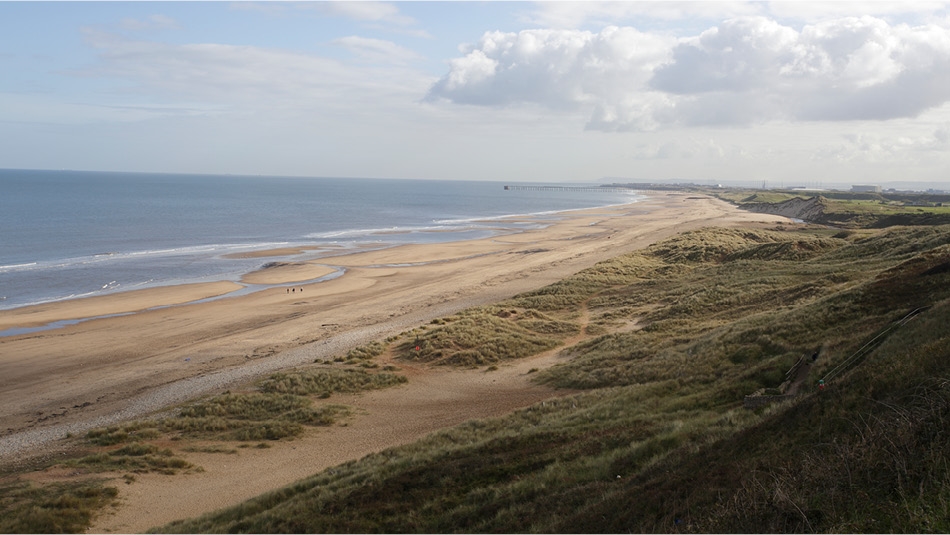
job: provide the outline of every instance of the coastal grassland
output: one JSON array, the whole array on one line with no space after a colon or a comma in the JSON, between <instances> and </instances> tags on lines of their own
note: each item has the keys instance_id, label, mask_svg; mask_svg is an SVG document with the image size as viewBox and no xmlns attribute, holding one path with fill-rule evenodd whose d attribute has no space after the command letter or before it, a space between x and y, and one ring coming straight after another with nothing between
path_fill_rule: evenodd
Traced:
<instances>
[{"instance_id":1,"label":"coastal grassland","mask_svg":"<svg viewBox=\"0 0 950 535\"><path fill-rule=\"evenodd\" d=\"M153 419L145 419L90 430L77 447L78 454L43 468L68 469L69 476L52 483L35 483L13 476L0 485L0 533L42 533L81 532L88 528L95 514L115 500L118 490L106 484L118 480L128 484L134 483L136 474L151 472L168 475L203 470L187 460L187 454L196 452L238 454L238 450L223 444L239 442L243 448L256 441L261 448L269 441L292 439L302 434L307 427L330 426L348 417L351 409L343 405L326 403L313 407L314 399L330 397L334 393L352 393L389 387L406 382L405 377L389 372L374 373L361 368L306 366L296 370L272 374L246 391L221 393L180 407L174 415ZM358 350L361 359L376 345Z\"/></svg>"},{"instance_id":2,"label":"coastal grassland","mask_svg":"<svg viewBox=\"0 0 950 535\"><path fill-rule=\"evenodd\" d=\"M89 525L95 514L104 507L114 502L118 492L116 488L105 484L105 479L89 479L77 482L73 481L42 485L18 479L0 481L0 533L74 533L83 532Z\"/></svg>"},{"instance_id":3,"label":"coastal grassland","mask_svg":"<svg viewBox=\"0 0 950 535\"><path fill-rule=\"evenodd\" d=\"M719 189L711 191L719 198L737 204L760 202L778 204L794 198L804 199L810 197L810 192L801 192L774 190L757 190L737 188L730 188L728 189Z\"/></svg>"},{"instance_id":4,"label":"coastal grassland","mask_svg":"<svg viewBox=\"0 0 950 535\"><path fill-rule=\"evenodd\" d=\"M482 365L491 365L506 360L526 357L557 347L566 337L580 333L580 327L574 322L556 318L536 309L503 305L499 306L477 307L440 320L405 333L391 342L394 347L394 355L398 358L427 363L476 367Z\"/></svg>"},{"instance_id":5,"label":"coastal grassland","mask_svg":"<svg viewBox=\"0 0 950 535\"><path fill-rule=\"evenodd\" d=\"M65 461L61 465L70 467L83 468L98 472L117 472L122 471L135 473L156 472L168 475L174 475L180 470L198 469L183 458L175 456L171 449L159 447L153 444L133 442L110 451L104 451Z\"/></svg>"},{"instance_id":6,"label":"coastal grassland","mask_svg":"<svg viewBox=\"0 0 950 535\"><path fill-rule=\"evenodd\" d=\"M260 382L258 387L264 394L290 394L299 396L316 395L322 398L328 397L333 393L354 393L369 390L385 388L408 382L404 376L388 372L374 373L368 373L359 369L330 369L308 368L289 373L279 372Z\"/></svg>"},{"instance_id":7,"label":"coastal grassland","mask_svg":"<svg viewBox=\"0 0 950 535\"><path fill-rule=\"evenodd\" d=\"M842 192L832 191L810 192L782 190L714 189L707 192L741 207L762 204L776 205L796 199L802 202L815 197L821 212L808 218L812 222L846 228L884 228L897 225L940 225L950 223L950 194L923 194L896 192Z\"/></svg>"},{"instance_id":8,"label":"coastal grassland","mask_svg":"<svg viewBox=\"0 0 950 535\"><path fill-rule=\"evenodd\" d=\"M251 391L233 393L229 391L183 406L174 416L151 420L142 420L90 430L85 437L93 444L104 446L150 439L248 441L290 439L301 434L305 427L330 426L349 415L349 408L336 404L323 404L318 407L312 407L314 398L326 399L334 393L354 393L393 386L406 382L406 377L389 372L375 373L359 368L308 366L292 371L275 373L258 382Z\"/></svg>"},{"instance_id":9,"label":"coastal grassland","mask_svg":"<svg viewBox=\"0 0 950 535\"><path fill-rule=\"evenodd\" d=\"M866 227L881 228L897 225L926 225L947 224L950 220L950 197L948 201L940 202L921 200L909 201L881 199L831 199L823 198L823 214L820 222L843 227Z\"/></svg>"},{"instance_id":10,"label":"coastal grassland","mask_svg":"<svg viewBox=\"0 0 950 535\"><path fill-rule=\"evenodd\" d=\"M172 532L521 532L946 531L950 500L947 423L950 403L950 227L920 227L851 232L784 226L775 229L708 229L682 234L646 249L607 261L554 285L498 304L468 311L389 342L405 359L422 352L422 343L439 344L429 362L469 364L444 348L454 335L474 337L454 352L489 346L499 331L525 336L515 317L548 323L558 344L577 333L593 333L563 350L569 361L531 375L543 383L580 391L493 419L468 422L418 441L333 468L234 507L160 528ZM802 397L752 410L742 408L743 397L761 388L781 388L792 363L818 349L821 357L808 365ZM879 344L858 366L832 379L820 394L815 383L871 340ZM897 330L885 330L913 309L921 312ZM483 355L479 363L513 357L502 348L502 356ZM581 308L591 322L581 330Z\"/></svg>"}]
</instances>

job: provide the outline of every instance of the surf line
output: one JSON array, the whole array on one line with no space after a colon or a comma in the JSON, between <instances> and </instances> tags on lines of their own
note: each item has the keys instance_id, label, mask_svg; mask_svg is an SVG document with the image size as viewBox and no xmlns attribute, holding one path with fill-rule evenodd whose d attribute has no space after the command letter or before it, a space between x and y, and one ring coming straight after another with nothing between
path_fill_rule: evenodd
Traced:
<instances>
[{"instance_id":1,"label":"surf line","mask_svg":"<svg viewBox=\"0 0 950 535\"><path fill-rule=\"evenodd\" d=\"M53 321L45 325L30 327L14 327L0 331L0 338L35 333L57 329L89 321L132 315L138 313L204 303L247 295L272 288L288 288L324 282L335 279L345 274L346 268L338 266L329 266L336 270L332 273L313 279L291 283L273 284L250 284L237 282L242 288L220 295L172 305L161 305L131 312L125 312Z\"/></svg>"}]
</instances>

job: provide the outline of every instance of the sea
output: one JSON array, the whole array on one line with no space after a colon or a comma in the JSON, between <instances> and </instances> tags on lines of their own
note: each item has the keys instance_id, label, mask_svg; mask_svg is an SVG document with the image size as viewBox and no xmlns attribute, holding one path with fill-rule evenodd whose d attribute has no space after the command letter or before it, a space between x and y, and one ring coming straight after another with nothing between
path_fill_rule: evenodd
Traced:
<instances>
[{"instance_id":1,"label":"sea","mask_svg":"<svg viewBox=\"0 0 950 535\"><path fill-rule=\"evenodd\" d=\"M170 174L0 169L0 310L167 285L226 280L238 282L243 275L276 261L301 261L322 258L332 266L332 256L350 250L477 239L545 226L560 212L637 202L637 192L505 189L505 185L537 186L543 184L474 181ZM240 258L240 254L263 250L300 247L313 248L303 253L280 257ZM555 184L592 187L597 184Z\"/></svg>"}]
</instances>

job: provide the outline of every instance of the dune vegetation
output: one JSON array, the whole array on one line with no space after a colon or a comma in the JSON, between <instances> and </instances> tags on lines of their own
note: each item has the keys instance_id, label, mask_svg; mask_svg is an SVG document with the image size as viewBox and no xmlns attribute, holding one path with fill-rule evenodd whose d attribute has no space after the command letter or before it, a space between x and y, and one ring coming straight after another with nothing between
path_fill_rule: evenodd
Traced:
<instances>
[{"instance_id":1,"label":"dune vegetation","mask_svg":"<svg viewBox=\"0 0 950 535\"><path fill-rule=\"evenodd\" d=\"M950 329L950 225L847 230L779 224L769 229L708 229L682 234L643 250L609 260L558 283L490 307L472 309L386 341L380 351L440 365L497 366L572 339L562 364L531 374L538 382L579 391L496 419L473 421L323 472L234 507L160 528L164 532L859 532L947 532L950 528ZM753 393L784 394L748 410L743 403Z\"/></svg>"},{"instance_id":2,"label":"dune vegetation","mask_svg":"<svg viewBox=\"0 0 950 535\"><path fill-rule=\"evenodd\" d=\"M853 192L829 191L811 192L796 190L703 189L703 191L744 208L756 211L769 211L776 206L801 201L814 201L816 205L803 220L843 228L883 228L900 225L906 226L950 224L950 195L934 193L926 194L890 191L882 192Z\"/></svg>"},{"instance_id":3,"label":"dune vegetation","mask_svg":"<svg viewBox=\"0 0 950 535\"><path fill-rule=\"evenodd\" d=\"M93 430L80 439L82 452L58 465L88 475L69 484L41 485L6 475L0 488L0 532L78 532L88 528L91 516L113 501L118 493L101 474L174 473L202 469L185 461L181 451L235 453L235 447L266 447L273 440L292 440L308 427L330 425L350 417L348 407L314 400L370 389L393 387L406 381L393 366L379 367L380 357L435 366L496 369L511 361L560 348L561 364L531 373L532 380L571 392L499 418L472 421L331 469L227 509L157 528L156 532L950 532L950 224L841 229L780 223L766 228L711 228L680 234L648 248L608 260L554 284L490 306L473 308L347 352L335 360L272 375L245 389L198 400L162 417Z\"/></svg>"},{"instance_id":4,"label":"dune vegetation","mask_svg":"<svg viewBox=\"0 0 950 535\"><path fill-rule=\"evenodd\" d=\"M0 533L62 533L81 532L88 528L94 515L115 500L119 490L109 485L121 474L121 481L131 485L137 474L153 472L169 475L203 469L187 461L181 454L191 452L234 454L238 451L232 446L267 448L272 441L291 440L301 435L307 427L329 426L345 420L350 414L349 408L336 403L312 407L314 399L330 397L333 393L352 393L397 385L406 382L406 377L389 372L374 373L357 366L345 367L314 366L297 370L275 373L242 392L227 392L186 404L165 417L139 420L95 429L73 440L78 441L70 458L40 468L68 470L71 474L63 483L40 484L22 479L18 474L0 474ZM369 348L356 348L347 358L364 357Z\"/></svg>"}]
</instances>

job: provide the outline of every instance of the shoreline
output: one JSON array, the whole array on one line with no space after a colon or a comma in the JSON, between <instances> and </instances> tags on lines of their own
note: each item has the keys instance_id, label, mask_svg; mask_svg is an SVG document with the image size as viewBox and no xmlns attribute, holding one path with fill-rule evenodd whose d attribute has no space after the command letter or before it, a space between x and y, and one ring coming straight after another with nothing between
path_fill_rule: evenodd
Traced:
<instances>
[{"instance_id":1,"label":"shoreline","mask_svg":"<svg viewBox=\"0 0 950 535\"><path fill-rule=\"evenodd\" d=\"M0 309L0 338L29 334L61 328L92 320L128 315L165 307L197 304L211 299L235 297L277 287L290 289L291 285L321 282L343 275L349 263L345 260L337 264L333 260L365 253L370 254L391 249L414 251L443 246L450 250L464 248L465 244L487 240L500 240L526 232L541 230L574 213L587 213L635 206L647 198L641 194L636 201L599 207L479 219L473 221L488 223L502 220L522 224L536 224L542 228L497 228L493 236L432 243L427 242L383 245L358 245L352 248L331 244L278 247L221 255L229 259L254 259L277 258L257 269L245 273L236 280L224 279L207 282L189 282L118 291L113 293L75 297ZM406 267L417 266L458 258L451 256L411 262L384 263L367 267ZM296 261L285 257L317 252L323 253L307 260ZM224 290L226 284L230 284L230 289ZM430 232L455 232L433 230Z\"/></svg>"},{"instance_id":2,"label":"shoreline","mask_svg":"<svg viewBox=\"0 0 950 535\"><path fill-rule=\"evenodd\" d=\"M351 247L334 244L326 244L268 248L244 252L224 254L221 258L241 260L275 258L257 269L246 272L236 279L224 278L218 280L158 285L103 294L86 295L39 302L0 309L0 338L60 328L92 320L132 314L165 307L195 304L211 299L235 297L272 288L290 288L294 285L307 285L332 279L345 273L345 266L335 264L332 260L362 253L371 253L397 248L419 246L425 247L468 243L499 238L537 229L499 228L489 237L468 238L447 242L416 242L388 244L357 244ZM501 217L517 223L533 223L545 226L552 224L551 218L577 211L591 211L599 208L584 208L564 211ZM288 257L319 253L317 256L304 260L294 260ZM630 203L606 206L605 208L635 205L639 200ZM407 267L411 264L382 265L373 267ZM485 223L494 222L496 218L473 220ZM411 262L414 266L429 262ZM223 290L225 284L229 284L231 289ZM430 232L456 232L434 230ZM391 234L402 233L394 230Z\"/></svg>"},{"instance_id":3,"label":"shoreline","mask_svg":"<svg viewBox=\"0 0 950 535\"><path fill-rule=\"evenodd\" d=\"M6 470L29 466L33 460L51 459L68 446L62 439L94 428L155 414L191 399L224 391L277 371L329 359L357 346L402 332L473 306L485 305L549 285L594 264L641 248L681 232L711 226L772 225L790 221L784 217L746 212L715 198L682 193L652 194L633 204L567 212L543 228L470 241L409 245L361 251L306 262L305 270L330 265L345 270L344 274L323 282L298 285L292 294L279 286L229 298L153 309L143 307L168 296L116 294L80 300L91 311L141 306L143 311L123 316L95 319L49 331L0 338L0 403L6 410L0 416L0 465ZM354 450L346 441L348 426L319 432L316 448L322 463L335 464L414 439L433 430L470 419L497 416L561 393L532 385L524 375L508 374L506 384L487 382L484 371L413 368L399 363L411 376L408 384L351 401L367 410L351 425L366 434L366 447ZM141 517L132 524L118 523L112 531L134 532L164 522L175 506L156 504L146 484L136 484L120 493L129 496L114 520ZM308 475L309 465L280 462L312 442L290 442L271 454L264 452L254 470L266 471L271 489ZM399 400L426 399L432 376L453 383L469 398L486 402L480 409L468 403L443 403L429 409L427 424L411 425L424 414ZM245 494L229 489L229 477L248 477L232 467L209 467L204 484L217 487L219 496L186 498L194 502L189 511L205 511L240 501ZM376 438L373 426L359 422L377 422L385 410L405 425ZM67 314L68 303L49 304L46 314ZM370 400L386 398L388 402L373 405ZM174 289L186 294L198 288Z\"/></svg>"},{"instance_id":4,"label":"shoreline","mask_svg":"<svg viewBox=\"0 0 950 535\"><path fill-rule=\"evenodd\" d=\"M71 320L84 321L105 317L133 313L157 307L181 305L228 294L241 289L241 285L228 281L184 284L125 291L107 295L92 296L19 307L0 311L0 337L13 335L3 335L3 331L21 328L43 327L52 323Z\"/></svg>"},{"instance_id":5,"label":"shoreline","mask_svg":"<svg viewBox=\"0 0 950 535\"><path fill-rule=\"evenodd\" d=\"M410 244L438 245L445 242L412 238L412 234L458 234L445 239L456 241L472 241L531 230L533 225L547 225L554 218L577 211L586 211L634 204L644 197L639 192L627 202L588 208L575 208L468 218L444 221L450 224L464 222L475 226L464 228L442 228L442 222L435 222L435 227L417 227L366 228L318 233L315 241L296 243L286 241L254 244L223 244L191 245L178 247L95 253L61 260L41 260L3 267L14 267L63 262L67 265L81 259L116 256L127 257L196 249L211 251L221 248L232 249L233 252L222 252L212 257L219 261L245 261L245 265L222 268L215 274L169 277L165 274L147 281L128 280L119 285L122 289L113 288L114 281L98 290L73 290L65 288L53 294L30 297L16 296L9 303L7 296L0 296L0 322L5 313L85 299L150 289L225 281L244 283L243 277L251 276L264 269L247 266L246 261L272 258L281 263L309 263L322 258L329 258L361 251L384 249ZM409 241L392 241L393 236L409 237ZM343 241L319 241L332 237L340 237ZM214 261L211 257L201 256L198 261ZM0 337L9 335L0 326ZM290 282L302 282L310 279L298 279ZM106 275L100 280L109 280L110 276Z\"/></svg>"}]
</instances>

